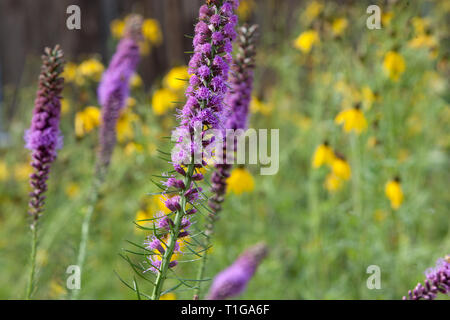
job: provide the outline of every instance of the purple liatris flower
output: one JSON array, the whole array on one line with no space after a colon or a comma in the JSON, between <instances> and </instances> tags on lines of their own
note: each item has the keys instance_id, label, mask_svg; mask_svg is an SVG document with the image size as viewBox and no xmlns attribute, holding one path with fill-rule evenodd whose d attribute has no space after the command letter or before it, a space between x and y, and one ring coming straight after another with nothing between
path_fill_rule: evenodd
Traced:
<instances>
[{"instance_id":1,"label":"purple liatris flower","mask_svg":"<svg viewBox=\"0 0 450 320\"><path fill-rule=\"evenodd\" d=\"M98 165L105 169L109 164L110 160L116 141L116 126L121 110L124 106L129 95L129 82L130 78L135 71L139 62L140 57L139 48L139 42L142 36L141 32L142 28L142 18L136 14L128 18L124 37L120 41L109 65L102 77L98 90L98 96L99 102L102 108L102 122L99 134L99 144L100 142Z\"/></svg>"},{"instance_id":2,"label":"purple liatris flower","mask_svg":"<svg viewBox=\"0 0 450 320\"><path fill-rule=\"evenodd\" d=\"M175 146L171 154L171 160L175 173L179 174L179 178L173 174L166 177L167 181L163 181L164 193L177 194L165 201L165 205L171 212L164 217L158 224L164 227L158 229L158 239L163 240L167 245L163 253L159 252L160 262L149 257L153 270L157 275L151 299L159 299L168 269L176 265L173 255L183 238L189 235L190 217L197 211L196 206L201 196L202 189L196 185L204 176L198 171L206 165L204 148L208 147L212 140L204 141L207 129L223 127L222 115L224 106L224 100L227 89L228 73L231 60L232 42L236 36L234 29L238 18L232 13L238 6L238 0L208 0L199 9L199 20L195 27L195 34L193 40L194 52L190 59L188 72L191 76L186 93L187 100L182 109L178 110L179 126L172 132L172 137L175 142ZM188 210L188 204L193 208Z\"/></svg>"},{"instance_id":3,"label":"purple liatris flower","mask_svg":"<svg viewBox=\"0 0 450 320\"><path fill-rule=\"evenodd\" d=\"M46 182L48 178L51 163L56 159L58 149L62 148L62 136L59 130L61 102L61 93L63 89L64 79L60 76L63 70L64 63L63 58L63 53L58 44L54 49L46 48L45 53L42 57L43 64L39 78L39 84L30 128L25 133L26 148L31 150L31 166L35 169L30 178L30 183L33 189L30 195L29 212L33 217L33 225L34 225L43 209L45 197L43 194L47 190L47 186Z\"/></svg>"},{"instance_id":4,"label":"purple liatris flower","mask_svg":"<svg viewBox=\"0 0 450 320\"><path fill-rule=\"evenodd\" d=\"M426 278L423 286L420 282L413 290L409 290L408 295L403 297L404 300L418 300L422 299L427 300L431 300L435 299L438 293L450 294L450 255L446 255L445 259L440 259L438 260L435 268L431 268L426 271Z\"/></svg>"},{"instance_id":5,"label":"purple liatris flower","mask_svg":"<svg viewBox=\"0 0 450 320\"><path fill-rule=\"evenodd\" d=\"M263 259L267 254L267 248L265 244L258 244L248 249L229 267L218 274L214 279L209 292L207 299L212 300L222 300L239 295L246 289L248 283L254 274L257 268Z\"/></svg>"},{"instance_id":6,"label":"purple liatris flower","mask_svg":"<svg viewBox=\"0 0 450 320\"><path fill-rule=\"evenodd\" d=\"M230 75L230 87L225 100L227 107L224 111L225 124L224 129L232 129L234 130L247 128L249 106L251 99L251 95L253 87L253 72L255 61L256 49L255 45L257 25L250 26L252 27L244 26L238 29L237 52L232 65ZM223 141L222 161L215 165L216 170L212 174L211 182L212 186L211 190L213 195L209 200L208 204L212 210L216 213L221 210L221 204L224 200L224 196L226 192L226 180L229 176L232 165L227 162L227 153L235 151L235 140L232 146L227 147L226 138ZM211 232L212 224L209 224L207 232ZM214 215L210 214L210 219L214 219Z\"/></svg>"}]
</instances>

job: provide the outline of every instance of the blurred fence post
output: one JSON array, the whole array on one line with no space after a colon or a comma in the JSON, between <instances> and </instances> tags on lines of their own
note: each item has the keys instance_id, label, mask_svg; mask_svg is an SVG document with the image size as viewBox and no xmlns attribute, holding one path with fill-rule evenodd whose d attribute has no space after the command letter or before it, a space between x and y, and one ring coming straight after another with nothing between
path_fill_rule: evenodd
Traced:
<instances>
[{"instance_id":1,"label":"blurred fence post","mask_svg":"<svg viewBox=\"0 0 450 320\"><path fill-rule=\"evenodd\" d=\"M5 131L4 126L4 119L3 100L3 84L2 80L3 76L2 71L2 65L0 61L0 148L7 146L8 142L8 133Z\"/></svg>"}]
</instances>

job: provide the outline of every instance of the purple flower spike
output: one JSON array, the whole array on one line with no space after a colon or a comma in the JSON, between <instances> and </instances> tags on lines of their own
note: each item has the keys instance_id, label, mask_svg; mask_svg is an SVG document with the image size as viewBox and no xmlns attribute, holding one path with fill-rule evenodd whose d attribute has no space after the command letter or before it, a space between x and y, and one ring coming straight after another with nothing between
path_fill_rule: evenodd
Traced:
<instances>
[{"instance_id":1,"label":"purple flower spike","mask_svg":"<svg viewBox=\"0 0 450 320\"><path fill-rule=\"evenodd\" d=\"M225 100L228 107L223 113L221 117L225 122L224 129L247 129L249 106L251 99L251 94L253 87L253 73L256 51L255 42L257 26L254 25L250 27L244 26L239 29L239 35L237 43L237 54L232 65L232 72L230 72L230 79L231 89L229 90ZM234 152L236 140L232 146L227 147L225 138L223 144L223 156L222 163L217 163L211 178L212 187L211 190L214 193L207 203L214 213L208 216L213 223L217 213L221 210L221 206L226 192L226 179L230 176L230 172L232 165L227 163L226 158L227 153ZM213 225L211 222L206 230L207 234L211 234ZM221 58L213 61L219 65L226 62ZM213 78L211 82L214 85L223 86Z\"/></svg>"},{"instance_id":2,"label":"purple flower spike","mask_svg":"<svg viewBox=\"0 0 450 320\"><path fill-rule=\"evenodd\" d=\"M46 48L45 53L42 57L43 64L41 69L37 94L30 127L25 133L25 147L31 151L31 166L35 169L30 178L30 183L33 189L30 194L29 213L33 218L32 229L35 225L43 209L45 197L44 194L47 189L47 182L51 164L57 158L57 149L62 148L62 136L59 129L61 102L60 101L64 83L64 79L60 76L63 70L63 53L58 44L54 49Z\"/></svg>"},{"instance_id":3,"label":"purple flower spike","mask_svg":"<svg viewBox=\"0 0 450 320\"><path fill-rule=\"evenodd\" d=\"M112 153L116 143L116 125L121 110L124 106L129 95L129 79L135 71L139 62L140 57L139 48L139 42L142 37L141 31L142 19L139 15L134 15L128 19L126 28L125 35L118 44L116 51L107 69L104 73L98 89L98 96L99 102L102 108L102 123L99 134L99 138L100 148L99 147L98 169L106 169L109 165Z\"/></svg>"},{"instance_id":4,"label":"purple flower spike","mask_svg":"<svg viewBox=\"0 0 450 320\"><path fill-rule=\"evenodd\" d=\"M199 8L199 20L195 27L195 34L193 40L194 49L188 65L188 72L191 76L185 94L187 99L185 104L178 112L177 116L179 124L172 133L175 144L171 154L171 161L176 173L181 175L182 180L178 180L173 176L168 177L169 181L165 185L175 189L170 191L177 194L165 202L166 207L173 212L167 214L173 216L173 225L170 231L171 236L167 242L167 247L160 266L161 272L157 279L154 292L151 298L158 299L168 269L176 265L176 260L172 260L172 255L178 244L179 239L189 235L188 229L191 223L185 216L191 216L195 213L196 209L187 210L186 205L188 203L195 207L202 191L200 187L194 187L193 181L202 181L203 175L198 171L206 166L205 158L208 154L201 139L195 139L205 135L207 129L221 129L224 125L222 118L225 97L228 83L229 57L232 51L233 31L237 22L232 11L237 8L238 0L208 0ZM219 55L228 56L222 59ZM215 79L213 84L211 79Z\"/></svg>"},{"instance_id":5,"label":"purple flower spike","mask_svg":"<svg viewBox=\"0 0 450 320\"><path fill-rule=\"evenodd\" d=\"M222 300L239 295L246 289L248 283L254 274L258 266L267 254L268 250L266 244L258 244L246 250L232 265L218 274L214 279L207 298L209 300Z\"/></svg>"},{"instance_id":6,"label":"purple flower spike","mask_svg":"<svg viewBox=\"0 0 450 320\"><path fill-rule=\"evenodd\" d=\"M422 299L427 300L431 300L435 299L438 293L450 294L450 255L446 255L445 259L440 259L438 260L435 268L428 269L426 272L426 278L423 286L420 282L413 291L409 290L408 295L403 297L403 300L418 300Z\"/></svg>"}]
</instances>

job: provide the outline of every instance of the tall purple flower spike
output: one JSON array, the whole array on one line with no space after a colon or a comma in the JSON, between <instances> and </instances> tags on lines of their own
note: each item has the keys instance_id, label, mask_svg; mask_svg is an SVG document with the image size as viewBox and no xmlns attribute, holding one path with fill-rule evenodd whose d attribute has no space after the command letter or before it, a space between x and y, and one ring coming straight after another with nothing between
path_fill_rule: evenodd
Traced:
<instances>
[{"instance_id":1,"label":"tall purple flower spike","mask_svg":"<svg viewBox=\"0 0 450 320\"><path fill-rule=\"evenodd\" d=\"M246 288L248 283L254 274L261 261L265 258L268 252L267 246L262 243L254 246L248 249L229 267L218 274L214 279L207 298L209 300L222 300L240 295Z\"/></svg>"},{"instance_id":2,"label":"tall purple flower spike","mask_svg":"<svg viewBox=\"0 0 450 320\"><path fill-rule=\"evenodd\" d=\"M426 271L426 278L423 286L420 282L413 290L409 290L408 295L403 297L403 300L418 300L422 299L427 300L431 300L435 299L438 293L450 294L450 255L447 255L443 260L442 258L438 260L435 268L431 268Z\"/></svg>"},{"instance_id":3,"label":"tall purple flower spike","mask_svg":"<svg viewBox=\"0 0 450 320\"><path fill-rule=\"evenodd\" d=\"M46 48L45 53L42 57L43 64L41 69L37 94L30 128L25 133L25 147L31 151L31 165L35 170L30 176L30 181L33 191L30 193L29 212L33 219L32 227L35 226L40 214L43 210L45 196L43 195L47 189L47 182L51 164L57 158L57 150L61 148L63 140L59 127L60 120L61 98L61 94L64 84L64 78L60 77L64 67L63 52L57 44L53 49Z\"/></svg>"},{"instance_id":4,"label":"tall purple flower spike","mask_svg":"<svg viewBox=\"0 0 450 320\"><path fill-rule=\"evenodd\" d=\"M102 122L99 134L99 157L97 165L102 169L106 169L109 165L110 161L116 142L116 126L121 110L124 106L129 95L129 82L130 78L135 71L140 60L139 45L138 43L142 37L142 18L138 15L134 15L128 18L124 37L120 41L109 65L107 69L102 76L98 89L98 99L102 109Z\"/></svg>"},{"instance_id":5,"label":"tall purple flower spike","mask_svg":"<svg viewBox=\"0 0 450 320\"><path fill-rule=\"evenodd\" d=\"M200 196L202 189L195 186L194 182L203 180L203 175L197 170L207 165L203 158L203 150L213 141L204 141L200 145L192 139L200 123L201 137L205 134L206 128L222 128L224 124L222 117L224 106L224 99L228 89L228 75L231 62L232 42L236 37L235 26L237 22L237 17L233 12L238 8L239 0L209 0L199 8L199 20L195 27L195 35L193 39L194 52L188 65L188 71L190 75L189 85L186 91L187 100L182 109L178 110L179 126L173 131L181 136L190 136L187 142L182 139L176 142L174 149L179 151L172 152L172 161L176 174L172 174L163 183L171 192L177 195L165 201L165 206L172 212L160 220L159 227L165 233L171 235L166 250L158 250L162 247L159 238L152 238L151 246L147 243L148 248L154 250L154 254L160 255L161 259L157 261L151 255L148 259L151 266L148 270L152 271L159 275L164 274L157 278L153 298L158 298L160 293L164 275L167 269L176 265L176 261L171 260L174 251L179 251L177 240L188 235L190 223L187 218L197 211L195 207ZM197 153L201 155L199 163L193 163ZM186 211L186 206L189 202L194 208Z\"/></svg>"},{"instance_id":6,"label":"tall purple flower spike","mask_svg":"<svg viewBox=\"0 0 450 320\"><path fill-rule=\"evenodd\" d=\"M256 39L256 33L258 26L256 25L248 26L246 25L238 29L237 48L237 52L232 64L230 75L230 80L231 88L228 93L225 101L228 108L224 110L225 125L225 129L246 129L248 125L248 117L249 107L253 85L253 72L255 63L256 49L255 45ZM211 190L213 195L209 200L208 204L214 213L209 213L209 219L213 221L217 212L221 211L221 204L224 200L224 196L226 192L226 179L230 176L231 164L227 163L227 151L235 151L235 140L232 147L226 145L226 140L223 141L223 157L222 162L215 165L216 170L213 173L211 179L212 185ZM212 229L212 224L208 224L208 229Z\"/></svg>"}]
</instances>

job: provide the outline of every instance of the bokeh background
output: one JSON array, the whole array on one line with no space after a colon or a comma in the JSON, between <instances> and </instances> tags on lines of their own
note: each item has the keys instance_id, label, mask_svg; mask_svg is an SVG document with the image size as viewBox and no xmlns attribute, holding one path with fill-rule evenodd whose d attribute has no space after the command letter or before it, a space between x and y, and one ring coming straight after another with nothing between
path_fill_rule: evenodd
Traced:
<instances>
[{"instance_id":1,"label":"bokeh background","mask_svg":"<svg viewBox=\"0 0 450 320\"><path fill-rule=\"evenodd\" d=\"M280 128L280 171L274 176L260 176L258 165L249 166L234 174L221 218L217 226L207 270L209 278L231 263L247 247L261 241L268 243L270 252L241 298L250 299L399 299L424 278L423 271L450 251L449 172L450 122L448 1L335 1L241 0L239 15L241 22L258 23L260 28L254 95L251 106L250 124L254 128ZM147 235L135 227L133 220L149 218L162 207L159 199L145 194L156 191L150 177L167 170L168 164L159 158L157 149L169 149L166 139L175 124L175 101L183 99L184 84L176 79L185 77L192 40L184 35L191 35L201 0L153 0L131 1L1 0L0 8L0 299L23 298L27 277L29 249L29 232L27 212L29 153L23 147L23 133L30 123L40 64L39 56L45 47L60 43L67 59L62 122L64 146L52 168L45 213L40 221L37 299L66 299L66 267L75 263L81 222L92 179L99 121L99 106L95 95L98 82L123 32L124 20L129 13L141 13L145 19L141 64L131 83L131 95L118 123L119 141L104 189L93 219L85 274L80 297L86 299L134 299L136 294L121 283L116 273L129 282L134 273L118 254L131 247L126 240L142 243ZM80 5L82 29L70 31L65 26L69 4ZM381 30L369 30L366 26L367 8L372 3L381 7ZM368 265L381 267L381 290L369 290L366 285ZM190 279L195 275L199 262L178 265L179 272ZM192 290L179 290L165 299L192 298Z\"/></svg>"}]
</instances>

